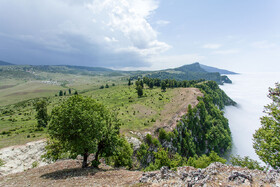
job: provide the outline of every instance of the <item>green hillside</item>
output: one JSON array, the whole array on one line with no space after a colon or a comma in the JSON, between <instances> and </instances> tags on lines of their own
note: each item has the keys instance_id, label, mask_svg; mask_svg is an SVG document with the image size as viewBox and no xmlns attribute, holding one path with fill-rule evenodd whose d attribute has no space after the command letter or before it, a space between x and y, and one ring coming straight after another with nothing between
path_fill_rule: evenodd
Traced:
<instances>
[{"instance_id":1,"label":"green hillside","mask_svg":"<svg viewBox=\"0 0 280 187\"><path fill-rule=\"evenodd\" d=\"M185 65L177 68L159 71L157 72L152 72L146 75L146 77L153 78L157 78L162 80L165 79L174 79L179 81L188 80L197 80L201 79L210 80L217 82L219 84L227 83L231 83L231 80L226 76L221 76L219 72L208 72L202 68L201 67L199 63L193 63L195 64Z\"/></svg>"}]
</instances>

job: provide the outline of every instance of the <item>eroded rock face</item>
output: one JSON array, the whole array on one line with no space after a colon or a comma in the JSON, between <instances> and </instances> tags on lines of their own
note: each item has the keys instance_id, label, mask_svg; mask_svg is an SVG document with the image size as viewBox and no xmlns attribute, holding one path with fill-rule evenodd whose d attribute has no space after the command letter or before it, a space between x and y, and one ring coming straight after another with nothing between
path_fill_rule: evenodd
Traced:
<instances>
[{"instance_id":1,"label":"eroded rock face","mask_svg":"<svg viewBox=\"0 0 280 187\"><path fill-rule=\"evenodd\" d=\"M21 172L25 170L33 167L37 167L46 165L49 163L44 162L41 158L41 156L45 153L45 149L46 141L44 140L39 140L41 141L30 142L24 145L14 146L9 147L1 149L0 152L0 159L4 161L4 166L0 166L0 175L5 175L13 173Z\"/></svg>"},{"instance_id":2,"label":"eroded rock face","mask_svg":"<svg viewBox=\"0 0 280 187\"><path fill-rule=\"evenodd\" d=\"M257 170L250 170L246 168L237 167L226 165L219 163L213 163L204 169L198 169L191 167L187 166L183 167L179 167L176 171L171 170L166 167L162 167L160 171L148 172L144 172L139 182L143 183L152 184L162 186L166 185L167 186L263 186L279 186L280 182L280 172L275 170L265 172Z\"/></svg>"},{"instance_id":3,"label":"eroded rock face","mask_svg":"<svg viewBox=\"0 0 280 187\"><path fill-rule=\"evenodd\" d=\"M139 149L142 143L138 138L132 137L126 137L126 138L128 142L133 144L133 150L135 151Z\"/></svg>"}]
</instances>

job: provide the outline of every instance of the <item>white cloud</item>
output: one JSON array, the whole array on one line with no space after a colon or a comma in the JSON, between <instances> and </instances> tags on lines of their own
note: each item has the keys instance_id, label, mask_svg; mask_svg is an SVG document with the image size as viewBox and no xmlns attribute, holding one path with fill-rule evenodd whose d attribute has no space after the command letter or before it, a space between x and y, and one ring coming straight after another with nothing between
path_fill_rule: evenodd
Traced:
<instances>
[{"instance_id":1,"label":"white cloud","mask_svg":"<svg viewBox=\"0 0 280 187\"><path fill-rule=\"evenodd\" d=\"M0 36L0 46L9 46L5 42L15 40L21 42L21 45L12 46L14 42L10 42L10 50L5 53L5 58L9 59L8 55L14 56L13 49L22 47L19 51L25 51L25 56L32 60L32 55L44 54L41 63L46 63L45 55L53 59L58 59L54 56L50 57L50 55L58 55L62 60L64 56L66 63L71 62L67 59L69 58L80 63L82 58L84 65L91 65L96 66L99 61L102 66L132 66L147 65L147 58L153 55L157 55L167 50L171 47L167 43L158 40L158 34L150 24L148 19L158 7L158 0L83 0L79 1L71 0L58 0L54 1L42 0L26 0L15 2L7 0L2 0L0 8L0 22L1 24L0 33L5 34ZM18 60L22 62L29 61L22 58ZM63 52L63 54L57 54L56 52ZM4 35L9 35L9 37L3 37Z\"/></svg>"},{"instance_id":2,"label":"white cloud","mask_svg":"<svg viewBox=\"0 0 280 187\"><path fill-rule=\"evenodd\" d=\"M232 49L228 50L218 50L213 52L213 54L227 55L230 54L235 54L239 52L239 50L235 49Z\"/></svg>"},{"instance_id":3,"label":"white cloud","mask_svg":"<svg viewBox=\"0 0 280 187\"><path fill-rule=\"evenodd\" d=\"M92 3L87 5L95 16L101 16L103 21L102 23L102 27L107 30L111 30L110 34L119 40L120 40L127 45L118 46L116 50L128 51L133 50L131 51L137 52L142 55L151 55L163 52L170 48L168 44L161 42L157 40L157 33L151 26L147 20L148 16L154 11L158 8L158 2L154 0L96 0ZM121 39L117 38L120 37Z\"/></svg>"},{"instance_id":4,"label":"white cloud","mask_svg":"<svg viewBox=\"0 0 280 187\"><path fill-rule=\"evenodd\" d=\"M274 43L272 43L266 40L262 40L264 41L258 41L251 44L254 48L265 49L269 49L277 47L278 46Z\"/></svg>"},{"instance_id":5,"label":"white cloud","mask_svg":"<svg viewBox=\"0 0 280 187\"><path fill-rule=\"evenodd\" d=\"M221 47L223 45L219 44L215 44L211 43L213 44L205 44L201 47L208 49L217 49Z\"/></svg>"},{"instance_id":6,"label":"white cloud","mask_svg":"<svg viewBox=\"0 0 280 187\"><path fill-rule=\"evenodd\" d=\"M169 24L170 22L166 20L159 20L155 23L160 26L165 26Z\"/></svg>"}]
</instances>

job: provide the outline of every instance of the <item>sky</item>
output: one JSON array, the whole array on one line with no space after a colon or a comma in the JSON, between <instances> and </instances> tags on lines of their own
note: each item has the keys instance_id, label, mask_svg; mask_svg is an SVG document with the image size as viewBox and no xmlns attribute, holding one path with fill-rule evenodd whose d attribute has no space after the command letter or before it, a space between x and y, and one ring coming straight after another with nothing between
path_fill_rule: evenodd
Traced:
<instances>
[{"instance_id":1,"label":"sky","mask_svg":"<svg viewBox=\"0 0 280 187\"><path fill-rule=\"evenodd\" d=\"M18 64L36 64L53 65L62 64L112 68L126 70L155 70L175 67L196 62L238 72L274 72L280 70L280 0L165 0L36 0L23 0L19 1L7 0L0 0L0 60Z\"/></svg>"}]
</instances>

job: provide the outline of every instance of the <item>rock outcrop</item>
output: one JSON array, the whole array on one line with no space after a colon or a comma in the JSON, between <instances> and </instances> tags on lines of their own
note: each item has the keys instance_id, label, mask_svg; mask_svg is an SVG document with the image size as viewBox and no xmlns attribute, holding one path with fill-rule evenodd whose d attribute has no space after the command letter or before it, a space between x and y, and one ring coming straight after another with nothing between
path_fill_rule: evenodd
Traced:
<instances>
[{"instance_id":1,"label":"rock outcrop","mask_svg":"<svg viewBox=\"0 0 280 187\"><path fill-rule=\"evenodd\" d=\"M146 183L147 185L158 186L221 186L280 186L280 171L275 170L271 170L266 172L257 170L250 170L246 168L231 166L219 163L213 163L205 169L197 169L189 166L179 167L176 171L168 169L167 167L162 167L160 171L148 172L143 173L139 181L141 183Z\"/></svg>"},{"instance_id":2,"label":"rock outcrop","mask_svg":"<svg viewBox=\"0 0 280 187\"><path fill-rule=\"evenodd\" d=\"M45 148L46 142L45 140L42 140L38 141L30 142L24 145L13 146L0 149L0 159L4 161L4 165L0 167L0 175L5 175L13 173L21 172L25 170L33 167L37 167L46 165L49 163L44 162L41 158L41 157L45 152Z\"/></svg>"}]
</instances>

